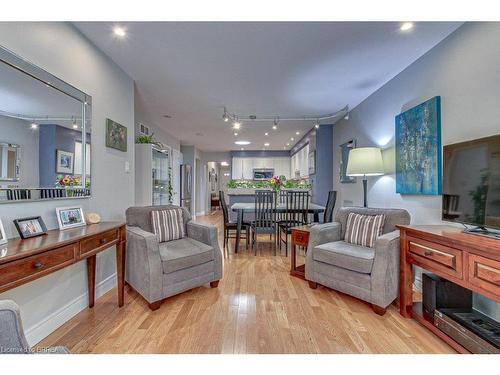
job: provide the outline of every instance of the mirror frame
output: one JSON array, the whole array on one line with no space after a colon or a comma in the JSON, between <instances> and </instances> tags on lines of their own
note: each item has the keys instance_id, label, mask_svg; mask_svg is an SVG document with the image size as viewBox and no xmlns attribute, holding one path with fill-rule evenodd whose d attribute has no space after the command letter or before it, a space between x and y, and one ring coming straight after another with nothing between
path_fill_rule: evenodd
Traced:
<instances>
[{"instance_id":1,"label":"mirror frame","mask_svg":"<svg viewBox=\"0 0 500 375\"><path fill-rule=\"evenodd\" d=\"M53 75L48 72L0 45L0 63L4 63L17 70L31 77L60 92L73 98L81 103L82 111L82 116L81 127L82 137L81 141L84 146L87 142L87 133L91 133L92 105L92 97L80 90ZM92 180L90 186L90 194L86 196L36 199L26 199L11 201L0 201L0 204L9 204L26 202L41 201L76 199L87 199L92 197ZM82 154L81 159L82 165L82 176L86 177L81 179L82 186L76 186L76 188L85 188L87 172L86 161L86 147L82 147ZM25 188L28 190L36 190L42 187L32 188ZM92 159L89 167L92 171Z\"/></svg>"}]
</instances>

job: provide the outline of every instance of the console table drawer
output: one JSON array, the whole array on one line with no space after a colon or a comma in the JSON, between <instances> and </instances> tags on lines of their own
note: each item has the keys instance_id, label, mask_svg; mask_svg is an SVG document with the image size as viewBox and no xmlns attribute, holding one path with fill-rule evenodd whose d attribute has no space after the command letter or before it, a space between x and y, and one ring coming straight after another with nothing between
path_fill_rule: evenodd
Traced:
<instances>
[{"instance_id":1,"label":"console table drawer","mask_svg":"<svg viewBox=\"0 0 500 375\"><path fill-rule=\"evenodd\" d=\"M81 243L80 252L80 256L88 255L90 253L94 252L99 251L101 247L109 247L111 242L117 243L119 236L119 232L116 228L116 230L111 230L87 239L83 240Z\"/></svg>"},{"instance_id":2,"label":"console table drawer","mask_svg":"<svg viewBox=\"0 0 500 375\"><path fill-rule=\"evenodd\" d=\"M415 240L411 239L409 243L409 255L418 263L420 263L425 266L432 267L428 270L440 271L446 274L454 276L461 279L463 277L462 260L462 251L460 250L440 245L436 243L429 243L423 240Z\"/></svg>"},{"instance_id":3,"label":"console table drawer","mask_svg":"<svg viewBox=\"0 0 500 375\"><path fill-rule=\"evenodd\" d=\"M298 231L293 231L292 234L294 241L298 246L308 246L309 237L309 233L308 232Z\"/></svg>"},{"instance_id":4,"label":"console table drawer","mask_svg":"<svg viewBox=\"0 0 500 375\"><path fill-rule=\"evenodd\" d=\"M499 292L500 282L500 262L473 254L469 254L469 282L486 291L496 294L500 298Z\"/></svg>"},{"instance_id":5,"label":"console table drawer","mask_svg":"<svg viewBox=\"0 0 500 375\"><path fill-rule=\"evenodd\" d=\"M58 248L39 254L0 265L0 291L6 290L21 284L32 280L73 263L77 247L77 243Z\"/></svg>"}]
</instances>

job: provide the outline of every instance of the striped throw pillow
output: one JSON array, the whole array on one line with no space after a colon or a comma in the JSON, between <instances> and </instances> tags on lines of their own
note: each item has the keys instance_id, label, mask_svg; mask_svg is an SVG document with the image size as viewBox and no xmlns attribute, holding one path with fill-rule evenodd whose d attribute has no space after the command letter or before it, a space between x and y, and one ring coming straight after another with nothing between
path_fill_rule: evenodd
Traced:
<instances>
[{"instance_id":1,"label":"striped throw pillow","mask_svg":"<svg viewBox=\"0 0 500 375\"><path fill-rule=\"evenodd\" d=\"M347 219L345 238L345 242L346 242L367 247L373 247L378 236L382 234L385 219L385 215L363 215L350 212Z\"/></svg>"},{"instance_id":2,"label":"striped throw pillow","mask_svg":"<svg viewBox=\"0 0 500 375\"><path fill-rule=\"evenodd\" d=\"M182 238L185 236L185 230L183 220L183 213L181 208L175 208L171 209L151 211L151 219L153 231L159 238L159 242L166 242Z\"/></svg>"}]
</instances>

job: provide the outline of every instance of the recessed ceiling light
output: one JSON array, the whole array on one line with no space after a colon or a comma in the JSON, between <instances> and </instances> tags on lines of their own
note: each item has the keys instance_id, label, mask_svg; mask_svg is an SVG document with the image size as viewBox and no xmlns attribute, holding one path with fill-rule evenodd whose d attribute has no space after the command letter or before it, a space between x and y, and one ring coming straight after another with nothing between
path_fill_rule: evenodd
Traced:
<instances>
[{"instance_id":1,"label":"recessed ceiling light","mask_svg":"<svg viewBox=\"0 0 500 375\"><path fill-rule=\"evenodd\" d=\"M252 142L246 141L236 141L235 144L240 145L248 145Z\"/></svg>"},{"instance_id":2,"label":"recessed ceiling light","mask_svg":"<svg viewBox=\"0 0 500 375\"><path fill-rule=\"evenodd\" d=\"M236 132L234 132L234 136L238 136L238 133Z\"/></svg>"},{"instance_id":3,"label":"recessed ceiling light","mask_svg":"<svg viewBox=\"0 0 500 375\"><path fill-rule=\"evenodd\" d=\"M266 131L265 136L268 136L270 134L267 132Z\"/></svg>"},{"instance_id":4,"label":"recessed ceiling light","mask_svg":"<svg viewBox=\"0 0 500 375\"><path fill-rule=\"evenodd\" d=\"M78 125L75 123L72 125L73 129L78 129Z\"/></svg>"},{"instance_id":5,"label":"recessed ceiling light","mask_svg":"<svg viewBox=\"0 0 500 375\"><path fill-rule=\"evenodd\" d=\"M413 28L414 25L413 22L405 22L401 24L400 29L402 31L407 31Z\"/></svg>"},{"instance_id":6,"label":"recessed ceiling light","mask_svg":"<svg viewBox=\"0 0 500 375\"><path fill-rule=\"evenodd\" d=\"M242 151L245 150L243 147L239 149Z\"/></svg>"},{"instance_id":7,"label":"recessed ceiling light","mask_svg":"<svg viewBox=\"0 0 500 375\"><path fill-rule=\"evenodd\" d=\"M222 161L221 164L221 166L229 166L229 163L226 161Z\"/></svg>"},{"instance_id":8,"label":"recessed ceiling light","mask_svg":"<svg viewBox=\"0 0 500 375\"><path fill-rule=\"evenodd\" d=\"M294 138L292 136L291 141L294 141Z\"/></svg>"},{"instance_id":9,"label":"recessed ceiling light","mask_svg":"<svg viewBox=\"0 0 500 375\"><path fill-rule=\"evenodd\" d=\"M299 135L301 133L298 131L294 134Z\"/></svg>"},{"instance_id":10,"label":"recessed ceiling light","mask_svg":"<svg viewBox=\"0 0 500 375\"><path fill-rule=\"evenodd\" d=\"M38 124L34 123L32 123L31 126L32 129L37 129L38 128Z\"/></svg>"},{"instance_id":11,"label":"recessed ceiling light","mask_svg":"<svg viewBox=\"0 0 500 375\"><path fill-rule=\"evenodd\" d=\"M123 27L117 26L116 25L113 29L114 34L117 36L121 37L125 37L126 35L126 31Z\"/></svg>"},{"instance_id":12,"label":"recessed ceiling light","mask_svg":"<svg viewBox=\"0 0 500 375\"><path fill-rule=\"evenodd\" d=\"M286 143L286 146L290 146L290 143Z\"/></svg>"},{"instance_id":13,"label":"recessed ceiling light","mask_svg":"<svg viewBox=\"0 0 500 375\"><path fill-rule=\"evenodd\" d=\"M269 147L270 144L269 143L265 143L264 145L265 147Z\"/></svg>"}]
</instances>

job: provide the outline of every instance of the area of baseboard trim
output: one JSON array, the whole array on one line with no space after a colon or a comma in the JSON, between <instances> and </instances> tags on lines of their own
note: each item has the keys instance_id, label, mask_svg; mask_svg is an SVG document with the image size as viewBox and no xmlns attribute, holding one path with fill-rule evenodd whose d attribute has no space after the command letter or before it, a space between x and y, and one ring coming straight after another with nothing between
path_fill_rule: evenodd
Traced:
<instances>
[{"instance_id":1,"label":"area of baseboard trim","mask_svg":"<svg viewBox=\"0 0 500 375\"><path fill-rule=\"evenodd\" d=\"M41 321L28 328L25 332L26 337L29 344L31 346L35 345L45 338L70 319L80 312L88 307L88 293L79 296L61 308L55 311ZM116 272L97 284L96 285L96 299L100 297L110 290L116 287Z\"/></svg>"}]
</instances>

